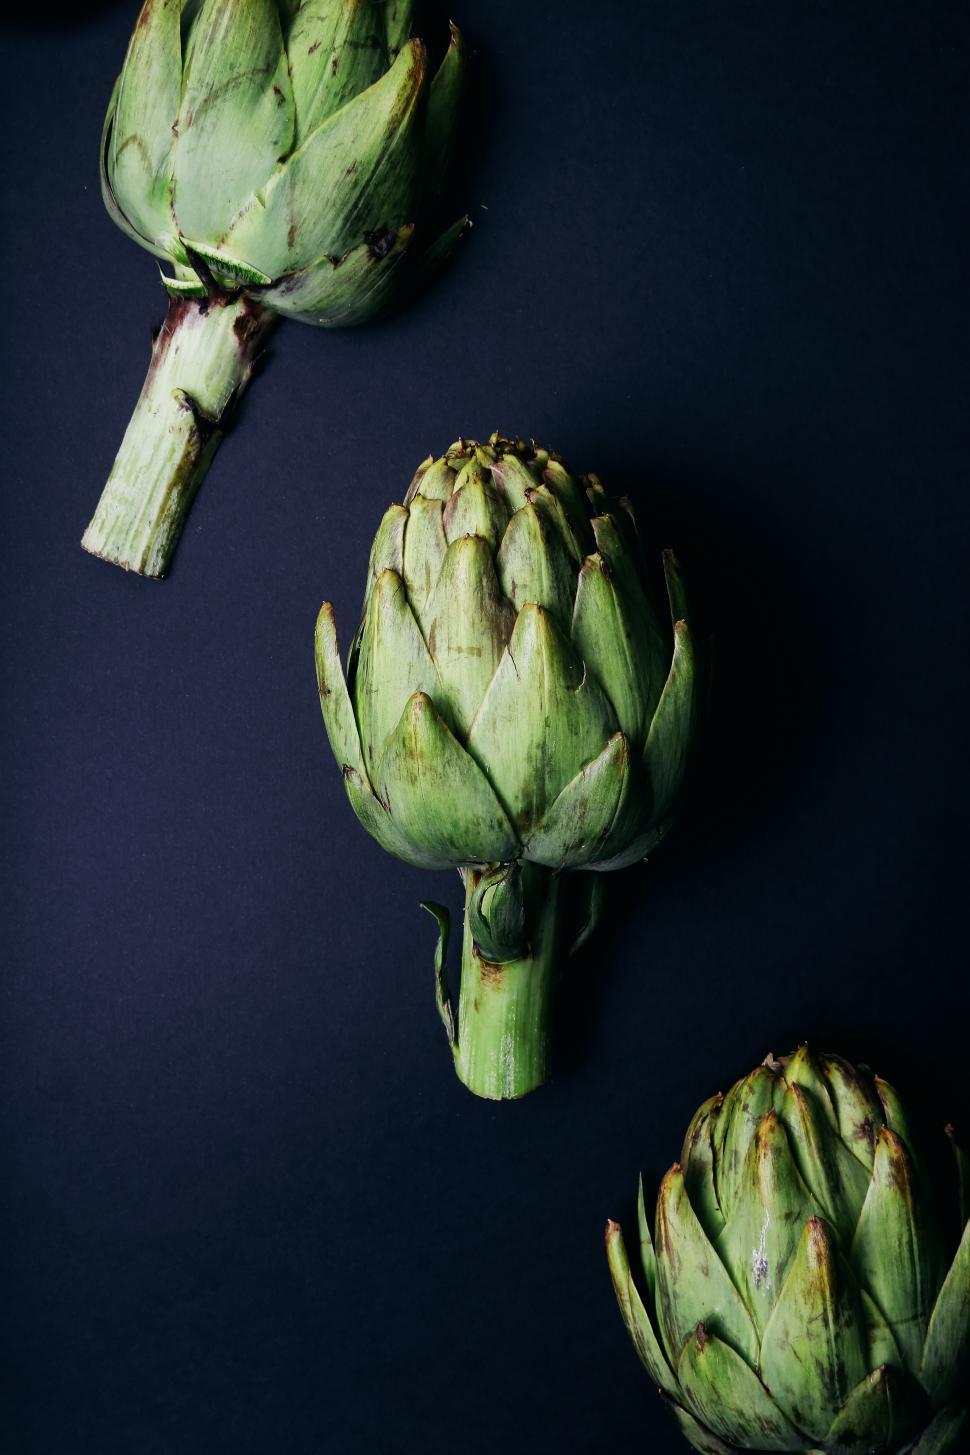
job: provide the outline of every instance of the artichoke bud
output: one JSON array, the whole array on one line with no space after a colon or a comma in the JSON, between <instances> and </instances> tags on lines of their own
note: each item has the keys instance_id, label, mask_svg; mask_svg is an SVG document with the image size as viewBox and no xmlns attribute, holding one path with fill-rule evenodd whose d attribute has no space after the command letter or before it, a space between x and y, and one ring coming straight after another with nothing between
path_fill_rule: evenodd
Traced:
<instances>
[{"instance_id":1,"label":"artichoke bud","mask_svg":"<svg viewBox=\"0 0 970 1455\"><path fill-rule=\"evenodd\" d=\"M573 476L556 453L495 434L485 444L463 439L419 467L403 500L385 513L371 553L361 628L344 678L329 629L317 644L324 715L338 758L354 767L367 799L351 800L370 831L398 856L427 867L487 866L522 859L552 870L619 868L643 857L661 841L679 806L696 717L698 684L692 635L682 614L664 628L653 604L629 508L611 501L596 478ZM685 595L676 560L665 559L671 601L682 609Z\"/></svg>"},{"instance_id":2,"label":"artichoke bud","mask_svg":"<svg viewBox=\"0 0 970 1455\"><path fill-rule=\"evenodd\" d=\"M680 1159L660 1186L653 1235L641 1200L640 1216L641 1278L632 1272L618 1224L607 1226L607 1253L622 1314L651 1380L667 1394L683 1433L698 1451L786 1450L811 1455L940 1455L953 1448L964 1419L970 1342L970 1225L964 1220L959 1240L950 1239L935 1213L943 1191L919 1171L922 1150L894 1090L859 1066L802 1047L789 1057L773 1058L699 1109L688 1130Z\"/></svg>"},{"instance_id":3,"label":"artichoke bud","mask_svg":"<svg viewBox=\"0 0 970 1455\"><path fill-rule=\"evenodd\" d=\"M469 900L467 912L470 932L480 956L490 963L499 964L522 958L526 950L526 920L521 868L516 861L488 872L482 877Z\"/></svg>"},{"instance_id":4,"label":"artichoke bud","mask_svg":"<svg viewBox=\"0 0 970 1455\"><path fill-rule=\"evenodd\" d=\"M672 617L666 625L657 611L628 503L611 500L595 476L575 476L556 452L495 433L485 443L463 438L420 464L400 504L390 505L375 536L368 569L362 619L343 674L329 605L318 620L316 653L323 717L351 804L364 826L386 850L418 867L460 869L467 889L462 979L478 977L489 994L461 996L455 1065L468 1086L487 1096L521 1096L545 1076L548 984L565 939L559 921L560 882L568 871L614 870L643 858L661 843L680 807L697 714L699 678L679 567L669 552L664 561ZM588 900L590 927L601 897L580 884L561 914Z\"/></svg>"},{"instance_id":5,"label":"artichoke bud","mask_svg":"<svg viewBox=\"0 0 970 1455\"><path fill-rule=\"evenodd\" d=\"M453 24L444 57L432 65L424 41L414 36L408 0L145 0L103 123L100 166L103 201L118 228L166 265L161 278L171 303L141 395L82 546L101 558L148 576L165 575L185 517L270 329L280 315L325 328L364 324L404 302L449 256L469 223L462 217L435 238L435 207L451 155L464 72L463 42Z\"/></svg>"},{"instance_id":6,"label":"artichoke bud","mask_svg":"<svg viewBox=\"0 0 970 1455\"><path fill-rule=\"evenodd\" d=\"M256 287L260 301L279 313L321 325L362 322L391 303L403 284L400 263L420 248L413 229L441 184L453 137L463 69L461 37L454 25L444 58L432 72L424 43L411 37L411 7L402 0L308 0L297 6L274 0L146 0L106 118L102 148L102 186L109 213L132 238L177 269L173 281L184 297L188 287L178 268L192 267L196 297L210 288Z\"/></svg>"}]
</instances>

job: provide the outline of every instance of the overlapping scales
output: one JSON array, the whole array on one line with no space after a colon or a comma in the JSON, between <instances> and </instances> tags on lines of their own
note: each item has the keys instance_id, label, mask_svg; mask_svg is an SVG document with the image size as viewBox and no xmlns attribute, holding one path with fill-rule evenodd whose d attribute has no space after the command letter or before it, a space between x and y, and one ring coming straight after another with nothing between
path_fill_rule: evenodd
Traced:
<instances>
[{"instance_id":1,"label":"overlapping scales","mask_svg":"<svg viewBox=\"0 0 970 1455\"><path fill-rule=\"evenodd\" d=\"M611 506L596 478L577 479L549 452L495 435L486 446L463 440L419 467L402 505L388 509L372 548L363 618L344 677L327 607L318 630L317 659L324 718L356 812L385 847L416 864L477 865L523 858L550 868L613 868L644 855L665 831L678 802L696 715L698 683L690 626L676 615L669 637L660 627L641 579L634 527L625 507ZM665 557L672 613L684 609L684 596L676 561ZM475 804L467 818L456 817L456 804Z\"/></svg>"},{"instance_id":2,"label":"overlapping scales","mask_svg":"<svg viewBox=\"0 0 970 1455\"><path fill-rule=\"evenodd\" d=\"M607 1251L621 1312L650 1377L672 1402L685 1437L701 1452L750 1450L823 1452L827 1455L940 1455L953 1448L964 1419L970 1340L970 1223L950 1263L905 1115L893 1088L835 1056L814 1056L805 1046L786 1060L768 1062L699 1109L688 1131L680 1159L661 1184L653 1239L640 1193L641 1284L633 1277L618 1224L607 1225Z\"/></svg>"},{"instance_id":3,"label":"overlapping scales","mask_svg":"<svg viewBox=\"0 0 970 1455\"><path fill-rule=\"evenodd\" d=\"M299 6L270 0L146 0L107 111L101 150L102 192L115 223L175 270L166 285L171 293L199 297L210 287L256 289L261 302L290 317L327 327L363 322L386 309L428 264L442 262L465 226L465 219L427 248L415 229L440 186L450 155L464 66L460 35L453 25L446 53L432 73L423 41L411 37L411 7L402 0L307 0Z\"/></svg>"}]
</instances>

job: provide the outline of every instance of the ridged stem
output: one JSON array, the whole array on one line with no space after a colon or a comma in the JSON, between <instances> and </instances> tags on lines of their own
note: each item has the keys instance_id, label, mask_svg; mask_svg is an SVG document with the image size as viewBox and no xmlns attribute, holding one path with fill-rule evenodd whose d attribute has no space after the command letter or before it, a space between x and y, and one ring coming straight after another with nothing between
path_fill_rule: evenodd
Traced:
<instances>
[{"instance_id":1,"label":"ridged stem","mask_svg":"<svg viewBox=\"0 0 970 1455\"><path fill-rule=\"evenodd\" d=\"M481 870L465 869L466 901L457 1038L454 1054L457 1073L465 1085L478 1096L494 1100L520 1098L542 1085L548 1079L552 1008L560 941L558 911L560 877L534 864L522 864L528 952L521 958L495 965L482 957L470 932L467 908L481 877Z\"/></svg>"},{"instance_id":2,"label":"ridged stem","mask_svg":"<svg viewBox=\"0 0 970 1455\"><path fill-rule=\"evenodd\" d=\"M203 301L173 297L154 345L147 377L96 511L81 541L84 549L125 569L156 578L165 574L190 505L221 439L226 415L247 382L261 344L275 316L248 297L224 294Z\"/></svg>"}]
</instances>

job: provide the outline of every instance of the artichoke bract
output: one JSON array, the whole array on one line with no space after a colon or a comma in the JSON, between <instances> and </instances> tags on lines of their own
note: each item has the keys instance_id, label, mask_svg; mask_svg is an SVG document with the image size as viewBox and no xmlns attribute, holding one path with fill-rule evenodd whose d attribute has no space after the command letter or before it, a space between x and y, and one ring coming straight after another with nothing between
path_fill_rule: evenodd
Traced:
<instances>
[{"instance_id":1,"label":"artichoke bract","mask_svg":"<svg viewBox=\"0 0 970 1455\"><path fill-rule=\"evenodd\" d=\"M607 1225L607 1250L618 1302L637 1351L692 1446L707 1455L753 1450L837 1455L940 1455L954 1447L966 1413L970 1317L970 1237L967 1158L948 1129L956 1154L959 1185L948 1199L945 1177L926 1173L927 1147L918 1143L899 1097L888 1083L834 1055L815 1055L805 1046L788 1058L773 1059L700 1107L687 1132L681 1157L661 1183L652 1237L641 1187L639 1205L640 1271L635 1279L618 1223Z\"/></svg>"},{"instance_id":2,"label":"artichoke bract","mask_svg":"<svg viewBox=\"0 0 970 1455\"><path fill-rule=\"evenodd\" d=\"M342 673L331 606L324 604L317 622L316 655L323 716L351 804L364 826L387 851L416 866L460 869L466 893L459 1014L455 1026L446 974L448 916L438 904L425 905L439 918L438 1000L461 1079L476 1093L491 1098L519 1097L543 1082L548 1072L550 1001L558 961L567 948L564 925L580 903L577 940L591 927L598 899L599 873L641 860L660 843L677 811L696 714L698 678L682 580L671 552L664 559L673 628L662 627L648 596L636 529L627 501L610 502L596 477L576 478L553 452L494 434L485 446L463 440L420 466L402 504L391 505L381 522L371 554L363 618ZM571 871L573 888L565 900L564 880Z\"/></svg>"},{"instance_id":3,"label":"artichoke bract","mask_svg":"<svg viewBox=\"0 0 970 1455\"><path fill-rule=\"evenodd\" d=\"M271 325L280 315L323 327L366 323L402 300L450 251L468 222L465 217L427 246L423 228L449 160L463 71L463 52L455 26L442 61L432 69L424 42L412 37L412 0L145 0L110 102L102 137L101 172L103 199L116 225L168 267L161 280L171 299L138 403L83 546L94 554L147 576L164 575L188 508L218 443L231 406L243 390Z\"/></svg>"}]
</instances>

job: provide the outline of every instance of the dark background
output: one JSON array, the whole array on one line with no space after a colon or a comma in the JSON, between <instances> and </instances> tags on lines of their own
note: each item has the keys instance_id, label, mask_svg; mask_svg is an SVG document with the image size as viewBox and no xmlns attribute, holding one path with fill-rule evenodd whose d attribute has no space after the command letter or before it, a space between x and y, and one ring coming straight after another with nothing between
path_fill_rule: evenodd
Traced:
<instances>
[{"instance_id":1,"label":"dark background","mask_svg":"<svg viewBox=\"0 0 970 1455\"><path fill-rule=\"evenodd\" d=\"M283 326L197 501L169 580L145 583L83 554L77 546L135 402L163 301L152 261L110 224L99 198L96 142L136 9L130 3L37 12L4 33L2 622L6 649L4 971L5 1321L10 1343L5 1450L17 1455L316 1455L323 1451L458 1455L673 1452L681 1447L620 1326L600 1244L606 1215L630 1216L637 1173L662 1174L698 1101L801 1037L873 1063L940 1125L967 1115L966 884L967 238L968 24L962 4L599 3L462 0L459 16L478 55L463 193L477 226L454 268L419 304L384 326L339 333ZM425 453L496 428L535 436L633 496L649 543L678 545L718 643L717 692L687 820L665 854L612 882L612 922L565 980L555 1082L520 1105L477 1103L455 1080L432 999L433 926L417 906L426 894L459 905L459 884L389 860L353 819L320 722L311 661L312 619L326 594L349 640L374 526Z\"/></svg>"}]
</instances>

